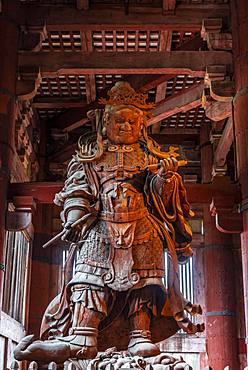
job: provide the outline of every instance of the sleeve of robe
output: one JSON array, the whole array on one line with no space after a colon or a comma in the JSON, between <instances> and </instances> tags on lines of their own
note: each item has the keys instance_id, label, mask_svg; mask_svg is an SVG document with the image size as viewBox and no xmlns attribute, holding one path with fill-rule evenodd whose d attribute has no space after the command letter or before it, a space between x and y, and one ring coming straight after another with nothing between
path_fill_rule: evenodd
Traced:
<instances>
[{"instance_id":1,"label":"sleeve of robe","mask_svg":"<svg viewBox=\"0 0 248 370\"><path fill-rule=\"evenodd\" d=\"M175 250L178 258L178 262L184 263L192 254L192 250L190 246L190 243L192 239L192 232L191 227L188 222L188 219L194 215L187 200L186 191L181 176L177 173L172 173L171 178L167 179L161 177L155 174L150 180L150 196L155 214L155 216L169 228L174 245Z\"/></svg>"}]
</instances>

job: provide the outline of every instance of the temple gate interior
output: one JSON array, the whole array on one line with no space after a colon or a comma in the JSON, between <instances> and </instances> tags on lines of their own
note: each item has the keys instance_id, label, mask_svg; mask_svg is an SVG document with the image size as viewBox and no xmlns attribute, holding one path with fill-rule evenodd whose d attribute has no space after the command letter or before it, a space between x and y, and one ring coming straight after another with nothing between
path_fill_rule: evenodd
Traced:
<instances>
[{"instance_id":1,"label":"temple gate interior","mask_svg":"<svg viewBox=\"0 0 248 370\"><path fill-rule=\"evenodd\" d=\"M206 330L202 333L191 336L181 332L160 344L160 348L171 354L180 354L196 370L208 369L223 370L227 365L232 370L242 370L247 366L248 310L248 107L248 8L246 0L5 0L0 0L0 262L0 369L10 369L13 358L13 350L25 333L34 333L38 339L40 324L45 308L61 289L63 270L69 243L61 241L45 250L41 246L61 230L60 214L61 209L53 204L54 194L60 190L66 175L67 164L75 152L80 135L96 130L92 113L99 105L99 101L117 81L128 81L136 91L147 93L150 101L156 104L148 121L149 133L166 151L170 145L180 146L180 153L189 163L178 171L183 178L195 217L190 221L193 231L193 258L180 268L180 286L186 297L201 304Z\"/></svg>"}]
</instances>

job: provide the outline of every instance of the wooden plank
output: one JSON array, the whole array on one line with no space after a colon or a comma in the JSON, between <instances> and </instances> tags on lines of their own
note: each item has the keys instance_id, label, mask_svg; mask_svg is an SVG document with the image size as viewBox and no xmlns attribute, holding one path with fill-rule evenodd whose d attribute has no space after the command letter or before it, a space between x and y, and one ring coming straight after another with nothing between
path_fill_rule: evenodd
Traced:
<instances>
[{"instance_id":1,"label":"wooden plank","mask_svg":"<svg viewBox=\"0 0 248 370\"><path fill-rule=\"evenodd\" d=\"M10 339L17 343L26 335L25 329L22 324L18 322L14 319L5 313L6 312L1 311L0 330L0 335Z\"/></svg>"},{"instance_id":2,"label":"wooden plank","mask_svg":"<svg viewBox=\"0 0 248 370\"><path fill-rule=\"evenodd\" d=\"M141 92L142 93L147 93L148 91L153 89L165 82L166 82L177 75L131 75L126 77L122 79L128 82L129 82L132 87L137 91Z\"/></svg>"},{"instance_id":3,"label":"wooden plank","mask_svg":"<svg viewBox=\"0 0 248 370\"><path fill-rule=\"evenodd\" d=\"M154 124L175 114L183 111L185 112L196 107L201 105L201 98L204 87L203 82L191 88L186 89L175 95L161 102L158 106L154 108L152 112L153 116L148 121L148 126Z\"/></svg>"},{"instance_id":4,"label":"wooden plank","mask_svg":"<svg viewBox=\"0 0 248 370\"><path fill-rule=\"evenodd\" d=\"M155 103L158 103L165 99L166 94L167 82L164 82L157 86L155 101ZM159 133L160 131L160 121L154 124L153 123L152 129L152 133L155 134Z\"/></svg>"},{"instance_id":5,"label":"wooden plank","mask_svg":"<svg viewBox=\"0 0 248 370\"><path fill-rule=\"evenodd\" d=\"M61 74L69 74L73 75L84 74L164 74L168 75L183 74L191 74L189 75L204 77L205 73L206 67L210 65L225 65L230 72L232 61L232 56L230 53L221 51L182 51L160 52L125 52L119 53L107 52L103 53L95 52L90 53L66 52L51 52L47 53L41 52L19 52L19 66L20 74L25 76L30 74L30 70L34 67L40 67L41 77L54 76Z\"/></svg>"},{"instance_id":6,"label":"wooden plank","mask_svg":"<svg viewBox=\"0 0 248 370\"><path fill-rule=\"evenodd\" d=\"M85 11L79 11L75 8L70 8L69 12L67 6L48 6L33 4L27 4L23 3L21 7L20 23L35 26L40 25L40 20L44 18L48 31L61 30L61 31L72 30L85 30L89 29L99 31L99 29L110 30L118 30L129 29L134 30L138 29L143 30L183 30L200 32L202 25L202 19L206 17L206 13L210 18L216 18L229 16L229 8L228 4L197 4L177 6L175 15L162 15L161 8L155 7L141 7L129 6L129 15L125 16L123 10L123 6L118 6L111 5L111 13L109 10L109 5L103 6L94 4L94 7Z\"/></svg>"},{"instance_id":7,"label":"wooden plank","mask_svg":"<svg viewBox=\"0 0 248 370\"><path fill-rule=\"evenodd\" d=\"M162 52L171 50L172 36L172 31L161 31L160 37L160 41L159 50ZM158 103L165 99L166 95L167 84L167 80L166 80L157 86L156 92L155 103ZM168 6L172 6L173 10L175 9L176 1L172 0L172 3L164 0L163 3L163 11L167 11L168 10ZM161 126L160 122L158 122L153 125L152 129L152 133L156 134L160 132Z\"/></svg>"},{"instance_id":8,"label":"wooden plank","mask_svg":"<svg viewBox=\"0 0 248 370\"><path fill-rule=\"evenodd\" d=\"M89 104L94 101L95 101L96 97L96 90L95 75L86 75L85 77L86 93L87 99L87 103Z\"/></svg>"},{"instance_id":9,"label":"wooden plank","mask_svg":"<svg viewBox=\"0 0 248 370\"><path fill-rule=\"evenodd\" d=\"M187 192L189 202L192 204L203 204L205 203L210 204L213 197L226 196L228 200L228 196L233 196L235 199L235 201L239 201L241 196L240 189L239 185L235 184L231 184L228 179L223 177L218 179L219 180L211 184L205 184L191 183L185 184ZM52 203L54 198L55 193L59 192L63 188L63 183L59 182L32 182L30 183L13 183L9 184L8 191L8 198L11 202L14 196L21 195L26 195L33 196L36 201L40 203Z\"/></svg>"},{"instance_id":10,"label":"wooden plank","mask_svg":"<svg viewBox=\"0 0 248 370\"><path fill-rule=\"evenodd\" d=\"M62 109L77 108L81 108L81 109L87 105L87 102L81 99L68 98L62 97L60 99L49 97L41 98L39 97L38 96L32 104L33 109L34 108L41 109Z\"/></svg>"},{"instance_id":11,"label":"wooden plank","mask_svg":"<svg viewBox=\"0 0 248 370\"><path fill-rule=\"evenodd\" d=\"M231 147L233 140L233 122L232 117L229 117L217 147L215 151L215 164L218 166L224 166L226 162L226 158L229 151Z\"/></svg>"}]
</instances>

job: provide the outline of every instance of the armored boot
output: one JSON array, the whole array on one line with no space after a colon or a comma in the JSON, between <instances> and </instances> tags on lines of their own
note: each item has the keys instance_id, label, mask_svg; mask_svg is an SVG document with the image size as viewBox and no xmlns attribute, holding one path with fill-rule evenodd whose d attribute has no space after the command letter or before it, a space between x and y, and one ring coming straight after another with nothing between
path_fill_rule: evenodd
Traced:
<instances>
[{"instance_id":1,"label":"armored boot","mask_svg":"<svg viewBox=\"0 0 248 370\"><path fill-rule=\"evenodd\" d=\"M69 331L69 336L57 338L62 342L67 343L70 347L70 358L85 359L91 359L95 357L97 353L97 341L98 331L97 329L101 319L103 318L103 314L99 312L85 307L81 302L76 302L74 308L73 321L72 326Z\"/></svg>"},{"instance_id":2,"label":"armored boot","mask_svg":"<svg viewBox=\"0 0 248 370\"><path fill-rule=\"evenodd\" d=\"M71 330L70 335L66 337L59 338L59 342L60 341L67 344L70 350L70 354L69 358L76 359L94 359L97 354L97 342L98 330L94 328L90 327L73 327Z\"/></svg>"},{"instance_id":3,"label":"armored boot","mask_svg":"<svg viewBox=\"0 0 248 370\"><path fill-rule=\"evenodd\" d=\"M149 357L157 355L161 352L156 345L152 343L151 339L150 324L150 316L146 308L144 306L142 309L132 315L129 320L130 328L131 329L130 334L130 338L128 346L128 351L130 355L135 356Z\"/></svg>"},{"instance_id":4,"label":"armored boot","mask_svg":"<svg viewBox=\"0 0 248 370\"><path fill-rule=\"evenodd\" d=\"M77 359L93 359L97 353L97 338L98 332L97 328L99 324L101 315L96 311L85 308L81 303L78 306L76 311L85 315L85 320L78 322L78 326L73 326L70 330L69 335L64 337L58 337L52 340L38 341L33 342L33 335L23 338L14 351L14 355L17 360L23 360L36 361L39 363L48 363L52 361L58 363L62 363L70 358Z\"/></svg>"}]
</instances>

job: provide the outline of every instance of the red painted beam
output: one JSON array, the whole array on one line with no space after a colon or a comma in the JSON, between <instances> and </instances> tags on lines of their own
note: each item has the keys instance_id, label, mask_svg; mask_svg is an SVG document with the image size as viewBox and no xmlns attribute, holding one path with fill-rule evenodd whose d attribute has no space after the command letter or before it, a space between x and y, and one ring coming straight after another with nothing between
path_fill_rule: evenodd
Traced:
<instances>
[{"instance_id":1,"label":"red painted beam","mask_svg":"<svg viewBox=\"0 0 248 370\"><path fill-rule=\"evenodd\" d=\"M210 204L213 197L226 197L227 199L231 196L234 197L235 201L238 202L240 201L240 189L238 185L229 183L226 178L220 178L215 183L211 184L195 184L188 183L185 184L188 196L188 199L191 204ZM10 202L14 196L33 196L34 200L40 203L52 203L54 198L55 193L59 192L63 186L63 182L33 182L29 183L10 183L8 191L8 198Z\"/></svg>"}]
</instances>

